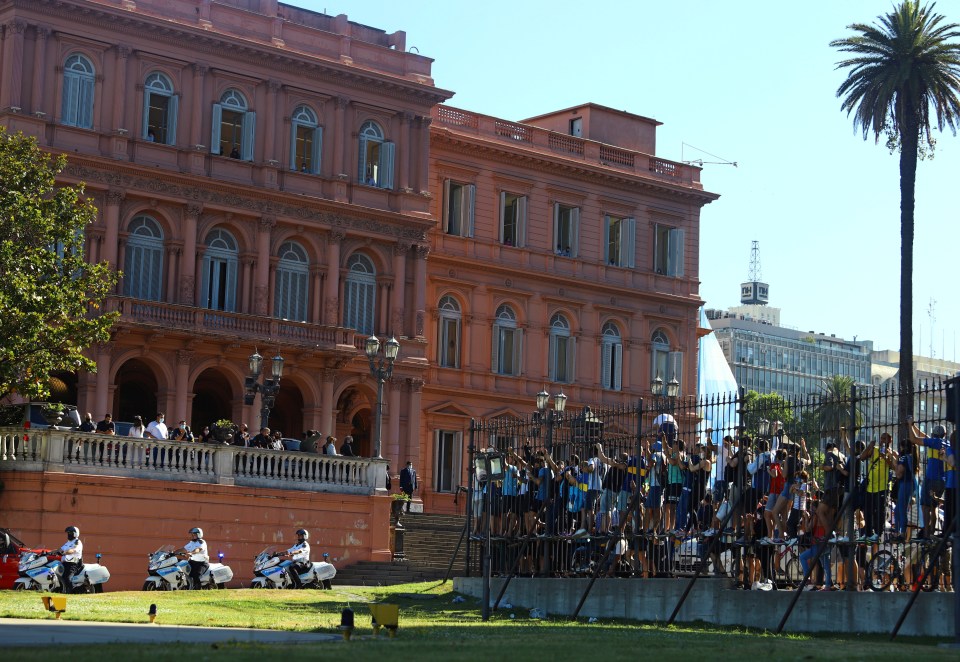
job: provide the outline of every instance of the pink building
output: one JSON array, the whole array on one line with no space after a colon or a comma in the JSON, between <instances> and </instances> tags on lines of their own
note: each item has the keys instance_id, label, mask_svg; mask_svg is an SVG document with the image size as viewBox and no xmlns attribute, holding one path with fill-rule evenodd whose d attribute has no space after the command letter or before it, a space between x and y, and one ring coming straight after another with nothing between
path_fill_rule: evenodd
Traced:
<instances>
[{"instance_id":1,"label":"pink building","mask_svg":"<svg viewBox=\"0 0 960 662\"><path fill-rule=\"evenodd\" d=\"M591 104L513 123L440 104L452 96L431 79L431 60L405 49L405 37L269 0L9 0L0 4L3 33L0 70L0 123L38 137L42 147L71 155L64 183L85 183L102 214L87 236L90 258L112 263L125 274L109 305L123 313L110 342L93 349L98 373L61 376L58 396L99 417L109 411L120 421L165 410L168 420L187 418L195 428L224 417L256 426L261 403L243 404L249 354L282 355L286 364L270 423L292 438L309 429L355 438L358 454L370 455L377 388L362 348L369 334L400 340L400 356L384 397L383 453L395 471L409 458L419 469L426 509L449 511L456 487L462 484L469 418L529 413L536 391L564 389L572 404L630 402L648 391L651 377L677 378L685 395L695 390L699 212L717 196L702 190L698 168L655 158L656 121Z\"/></svg>"}]
</instances>

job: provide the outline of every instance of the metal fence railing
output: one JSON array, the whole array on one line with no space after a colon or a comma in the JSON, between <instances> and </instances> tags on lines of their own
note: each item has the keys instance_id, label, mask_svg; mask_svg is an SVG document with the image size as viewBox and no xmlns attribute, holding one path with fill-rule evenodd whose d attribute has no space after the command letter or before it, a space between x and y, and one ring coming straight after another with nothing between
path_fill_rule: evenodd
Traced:
<instances>
[{"instance_id":1,"label":"metal fence railing","mask_svg":"<svg viewBox=\"0 0 960 662\"><path fill-rule=\"evenodd\" d=\"M956 432L947 419L945 385L927 382L907 393L882 388L852 387L796 400L742 393L699 399L660 397L625 407L535 412L529 416L475 420L471 423L467 574L480 574L487 559L493 576L590 577L720 577L744 589L909 590L921 584L924 591L948 590L951 584L951 544L938 545L956 516L953 462ZM475 460L492 454L502 456L503 477L488 482ZM915 419L898 420L901 398L912 398Z\"/></svg>"}]
</instances>

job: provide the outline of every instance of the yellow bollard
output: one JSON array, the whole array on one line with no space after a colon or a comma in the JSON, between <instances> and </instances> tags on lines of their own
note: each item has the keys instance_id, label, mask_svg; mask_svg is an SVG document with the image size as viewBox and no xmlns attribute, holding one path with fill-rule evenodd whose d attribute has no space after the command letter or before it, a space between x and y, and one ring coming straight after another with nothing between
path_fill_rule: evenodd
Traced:
<instances>
[{"instance_id":1,"label":"yellow bollard","mask_svg":"<svg viewBox=\"0 0 960 662\"><path fill-rule=\"evenodd\" d=\"M381 627L386 628L391 638L395 636L398 625L399 613L399 606L394 604L380 603L370 603L369 606L372 616L372 623L374 631L374 635L377 636Z\"/></svg>"},{"instance_id":2,"label":"yellow bollard","mask_svg":"<svg viewBox=\"0 0 960 662\"><path fill-rule=\"evenodd\" d=\"M67 600L66 596L42 596L42 600L45 610L55 612L55 617L59 620L63 612L66 611Z\"/></svg>"}]
</instances>

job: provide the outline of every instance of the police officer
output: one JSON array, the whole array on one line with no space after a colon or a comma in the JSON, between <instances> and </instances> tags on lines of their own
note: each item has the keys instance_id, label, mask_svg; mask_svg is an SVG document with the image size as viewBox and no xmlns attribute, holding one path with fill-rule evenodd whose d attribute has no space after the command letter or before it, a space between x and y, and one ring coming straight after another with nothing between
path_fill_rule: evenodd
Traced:
<instances>
[{"instance_id":1,"label":"police officer","mask_svg":"<svg viewBox=\"0 0 960 662\"><path fill-rule=\"evenodd\" d=\"M288 559L293 562L287 569L288 574L296 588L302 588L302 583L299 574L308 571L311 567L310 557L309 532L303 529L299 529L296 533L298 539L298 543L279 555L280 559Z\"/></svg>"},{"instance_id":2,"label":"police officer","mask_svg":"<svg viewBox=\"0 0 960 662\"><path fill-rule=\"evenodd\" d=\"M209 558L207 545L203 537L203 530L198 527L194 527L189 532L193 539L183 547L174 553L183 558L189 559L191 569L190 574L192 582L192 588L196 589L200 588L200 577L209 567Z\"/></svg>"},{"instance_id":3,"label":"police officer","mask_svg":"<svg viewBox=\"0 0 960 662\"><path fill-rule=\"evenodd\" d=\"M67 542L58 550L61 557L61 562L64 568L63 579L63 593L72 593L72 583L71 578L82 570L83 566L82 556L83 546L79 536L79 529L75 526L68 526L65 530L67 537Z\"/></svg>"}]
</instances>

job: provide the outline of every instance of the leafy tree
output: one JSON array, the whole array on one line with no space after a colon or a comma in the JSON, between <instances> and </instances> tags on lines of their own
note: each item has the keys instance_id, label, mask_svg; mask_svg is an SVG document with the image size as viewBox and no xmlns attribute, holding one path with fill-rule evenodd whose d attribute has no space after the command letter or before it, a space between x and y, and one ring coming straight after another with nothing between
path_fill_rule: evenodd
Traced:
<instances>
[{"instance_id":1,"label":"leafy tree","mask_svg":"<svg viewBox=\"0 0 960 662\"><path fill-rule=\"evenodd\" d=\"M907 396L899 399L900 420L913 413L912 308L912 283L916 171L921 138L932 149L934 142L932 131L934 126L941 131L947 125L955 135L960 115L960 44L954 41L960 34L957 24L944 23L944 17L934 12L935 4L921 6L914 0L904 0L873 24L853 24L847 27L858 34L832 41L830 45L852 56L837 63L837 69L848 69L847 77L837 91L837 97L843 97L842 109L853 115L854 127L862 128L864 140L872 133L877 143L882 132L900 146L901 246L900 319L900 356L899 377L901 388L907 389Z\"/></svg>"},{"instance_id":2,"label":"leafy tree","mask_svg":"<svg viewBox=\"0 0 960 662\"><path fill-rule=\"evenodd\" d=\"M52 158L38 148L35 138L9 134L0 126L0 321L0 398L16 393L31 400L44 399L49 395L49 375L56 371L96 370L96 363L84 353L93 343L108 341L109 331L119 313L100 313L101 304L120 276L105 263L91 264L85 261L83 231L96 217L97 210L89 200L83 198L83 187L57 187L54 180L67 163L64 155Z\"/></svg>"},{"instance_id":3,"label":"leafy tree","mask_svg":"<svg viewBox=\"0 0 960 662\"><path fill-rule=\"evenodd\" d=\"M767 420L772 424L777 421L781 422L785 431L789 434L795 418L791 403L781 395L775 393L761 394L754 390L746 391L743 404L744 426L747 433L751 435L759 434L761 420ZM770 435L776 431L771 427Z\"/></svg>"}]
</instances>

